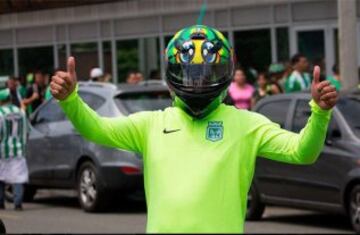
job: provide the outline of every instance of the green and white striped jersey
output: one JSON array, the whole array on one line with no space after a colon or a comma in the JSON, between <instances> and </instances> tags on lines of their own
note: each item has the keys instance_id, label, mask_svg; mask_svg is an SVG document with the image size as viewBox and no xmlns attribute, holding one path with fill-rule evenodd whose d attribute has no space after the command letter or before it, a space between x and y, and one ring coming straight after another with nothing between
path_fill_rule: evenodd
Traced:
<instances>
[{"instance_id":1,"label":"green and white striped jersey","mask_svg":"<svg viewBox=\"0 0 360 235\"><path fill-rule=\"evenodd\" d=\"M5 159L21 157L24 157L25 153L25 148L27 137L27 133L28 127L26 118L25 113L16 106L11 104L7 104L9 105L0 106L0 158Z\"/></svg>"}]
</instances>

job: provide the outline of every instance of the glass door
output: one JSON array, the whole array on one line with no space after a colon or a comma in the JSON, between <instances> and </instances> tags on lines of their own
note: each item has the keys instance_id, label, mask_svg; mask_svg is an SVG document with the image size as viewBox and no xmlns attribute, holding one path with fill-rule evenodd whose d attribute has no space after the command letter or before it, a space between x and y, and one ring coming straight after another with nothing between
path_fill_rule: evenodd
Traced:
<instances>
[{"instance_id":1,"label":"glass door","mask_svg":"<svg viewBox=\"0 0 360 235\"><path fill-rule=\"evenodd\" d=\"M294 43L292 49L293 54L298 53L304 54L308 59L311 66L318 65L321 67L323 75L331 75L331 69L335 62L335 50L334 52L335 42L334 29L332 26L314 27L298 27L293 29Z\"/></svg>"}]
</instances>

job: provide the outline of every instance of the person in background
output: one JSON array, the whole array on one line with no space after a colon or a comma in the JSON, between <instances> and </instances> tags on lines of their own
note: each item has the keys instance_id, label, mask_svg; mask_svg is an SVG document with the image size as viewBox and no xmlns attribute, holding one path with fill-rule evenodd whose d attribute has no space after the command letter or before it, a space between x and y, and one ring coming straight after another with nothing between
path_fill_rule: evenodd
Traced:
<instances>
[{"instance_id":1,"label":"person in background","mask_svg":"<svg viewBox=\"0 0 360 235\"><path fill-rule=\"evenodd\" d=\"M24 76L20 76L18 80L19 84L18 82L18 90L22 99L26 98L27 96L27 81L25 77Z\"/></svg>"},{"instance_id":2,"label":"person in background","mask_svg":"<svg viewBox=\"0 0 360 235\"><path fill-rule=\"evenodd\" d=\"M136 78L136 72L134 71L130 71L127 73L126 82L126 83L131 84L135 84Z\"/></svg>"},{"instance_id":3,"label":"person in background","mask_svg":"<svg viewBox=\"0 0 360 235\"><path fill-rule=\"evenodd\" d=\"M287 93L300 91L307 90L310 88L311 84L311 79L309 74L307 73L309 68L309 64L307 59L304 55L300 54L296 54L292 57L291 61L291 64L293 68L293 72L291 74L287 79L285 85L285 89Z\"/></svg>"},{"instance_id":4,"label":"person in background","mask_svg":"<svg viewBox=\"0 0 360 235\"><path fill-rule=\"evenodd\" d=\"M24 110L25 110L25 107L22 102L23 98L20 93L19 88L19 82L17 78L13 76L10 76L6 83L7 89L9 89L10 95L10 103Z\"/></svg>"},{"instance_id":5,"label":"person in background","mask_svg":"<svg viewBox=\"0 0 360 235\"><path fill-rule=\"evenodd\" d=\"M0 158L0 209L5 209L4 198L4 192L5 184L11 184L13 188L15 210L22 210L23 190L24 192L23 184L28 181L28 170L25 157L25 153L27 137L27 131L28 129L25 111L12 104L10 98L10 89L5 89L0 92L0 147L1 151Z\"/></svg>"},{"instance_id":6,"label":"person in background","mask_svg":"<svg viewBox=\"0 0 360 235\"><path fill-rule=\"evenodd\" d=\"M286 78L284 75L285 73L285 66L281 63L274 63L270 65L268 70L270 78L270 82L275 86L276 86L278 91L277 93L283 93L284 91L284 86Z\"/></svg>"},{"instance_id":7,"label":"person in background","mask_svg":"<svg viewBox=\"0 0 360 235\"><path fill-rule=\"evenodd\" d=\"M142 73L138 71L130 71L127 76L126 81L129 84L137 84L142 81L144 80Z\"/></svg>"},{"instance_id":8,"label":"person in background","mask_svg":"<svg viewBox=\"0 0 360 235\"><path fill-rule=\"evenodd\" d=\"M45 96L46 89L47 85L46 82L45 77L42 71L38 70L39 71L36 71L34 76L35 78L34 84L33 84L28 88L27 97L27 98L23 100L24 105L28 106L27 107L28 114L30 114L38 107L43 103Z\"/></svg>"},{"instance_id":9,"label":"person in background","mask_svg":"<svg viewBox=\"0 0 360 235\"><path fill-rule=\"evenodd\" d=\"M90 77L89 81L91 81L95 82L100 80L104 75L104 74L101 68L95 67L96 68L92 68L90 72Z\"/></svg>"},{"instance_id":10,"label":"person in background","mask_svg":"<svg viewBox=\"0 0 360 235\"><path fill-rule=\"evenodd\" d=\"M99 79L99 83L100 82L108 83L111 82L112 76L110 73L107 73Z\"/></svg>"},{"instance_id":11,"label":"person in background","mask_svg":"<svg viewBox=\"0 0 360 235\"><path fill-rule=\"evenodd\" d=\"M332 68L333 75L331 76L327 76L326 80L330 81L331 84L335 87L337 91L341 91L340 90L342 86L341 83L341 79L339 71L339 68L337 64L334 64Z\"/></svg>"},{"instance_id":12,"label":"person in background","mask_svg":"<svg viewBox=\"0 0 360 235\"><path fill-rule=\"evenodd\" d=\"M46 100L46 101L52 98L52 95L50 89L50 83L49 78L44 79L46 80L46 86L48 87L46 87L44 100ZM54 70L52 74L54 74L52 75L56 74L57 71L61 71L59 70L61 69L58 68L54 69ZM50 75L49 73L48 75Z\"/></svg>"},{"instance_id":13,"label":"person in background","mask_svg":"<svg viewBox=\"0 0 360 235\"><path fill-rule=\"evenodd\" d=\"M277 86L270 82L269 83L269 79L266 73L265 72L261 72L258 74L257 81L257 87L254 93L251 101L252 103L251 107L254 107L255 105L258 101L266 96L271 95L278 94L281 92L280 91Z\"/></svg>"},{"instance_id":14,"label":"person in background","mask_svg":"<svg viewBox=\"0 0 360 235\"><path fill-rule=\"evenodd\" d=\"M136 80L135 84L139 84L138 83L143 81L144 79L143 74L141 72L137 71L135 75L136 79Z\"/></svg>"},{"instance_id":15,"label":"person in background","mask_svg":"<svg viewBox=\"0 0 360 235\"><path fill-rule=\"evenodd\" d=\"M30 86L34 83L34 73L32 72L28 72L26 75L26 82L27 86ZM27 88L29 87L25 87Z\"/></svg>"},{"instance_id":16,"label":"person in background","mask_svg":"<svg viewBox=\"0 0 360 235\"><path fill-rule=\"evenodd\" d=\"M239 68L235 70L234 74L233 81L230 85L228 92L234 106L239 109L250 109L251 107L251 101L254 91L254 87L251 85L247 83L246 77L243 69Z\"/></svg>"},{"instance_id":17,"label":"person in background","mask_svg":"<svg viewBox=\"0 0 360 235\"><path fill-rule=\"evenodd\" d=\"M291 64L291 61L287 61L285 62L284 63L285 70L284 72L284 76L283 74L284 80L283 78L282 83L280 83L282 86L285 93L285 88L287 79L291 74L293 72L293 68Z\"/></svg>"},{"instance_id":18,"label":"person in background","mask_svg":"<svg viewBox=\"0 0 360 235\"><path fill-rule=\"evenodd\" d=\"M248 84L255 85L256 83L256 82L258 75L258 71L254 68L253 67L249 67L246 71L244 69L244 71L246 78Z\"/></svg>"}]
</instances>

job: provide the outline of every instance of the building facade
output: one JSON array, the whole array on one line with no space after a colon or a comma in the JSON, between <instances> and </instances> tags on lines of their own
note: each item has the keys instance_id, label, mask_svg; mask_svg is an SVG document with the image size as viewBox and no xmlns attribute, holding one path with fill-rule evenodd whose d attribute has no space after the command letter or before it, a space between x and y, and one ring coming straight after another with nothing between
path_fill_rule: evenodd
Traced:
<instances>
[{"instance_id":1,"label":"building facade","mask_svg":"<svg viewBox=\"0 0 360 235\"><path fill-rule=\"evenodd\" d=\"M97 4L15 13L0 14L0 75L23 75L35 69L51 71L55 68L65 68L66 58L71 55L76 56L79 79L87 79L89 70L97 65L112 74L115 82L124 81L127 72L138 69L148 78L150 73L157 70L164 74L165 66L163 54L167 43L175 31L187 26L196 24L201 6L204 1L198 0L124 0ZM305 54L313 64L323 63L327 74L331 74L331 67L338 59L337 0L206 0L207 10L202 23L217 28L232 42L239 64L264 71L271 62L284 62L297 52ZM360 35L360 0L357 4L358 27L354 30ZM357 49L360 58L360 44Z\"/></svg>"}]
</instances>

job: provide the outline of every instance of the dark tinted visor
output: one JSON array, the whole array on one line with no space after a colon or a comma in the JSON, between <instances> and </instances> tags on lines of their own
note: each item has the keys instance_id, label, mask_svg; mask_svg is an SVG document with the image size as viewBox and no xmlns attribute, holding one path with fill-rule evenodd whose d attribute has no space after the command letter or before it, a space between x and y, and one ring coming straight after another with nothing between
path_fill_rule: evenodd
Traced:
<instances>
[{"instance_id":1,"label":"dark tinted visor","mask_svg":"<svg viewBox=\"0 0 360 235\"><path fill-rule=\"evenodd\" d=\"M221 64L173 64L169 63L167 70L167 79L172 83L180 86L196 88L203 88L216 86L224 83L230 80L232 76L233 69L231 63Z\"/></svg>"}]
</instances>

